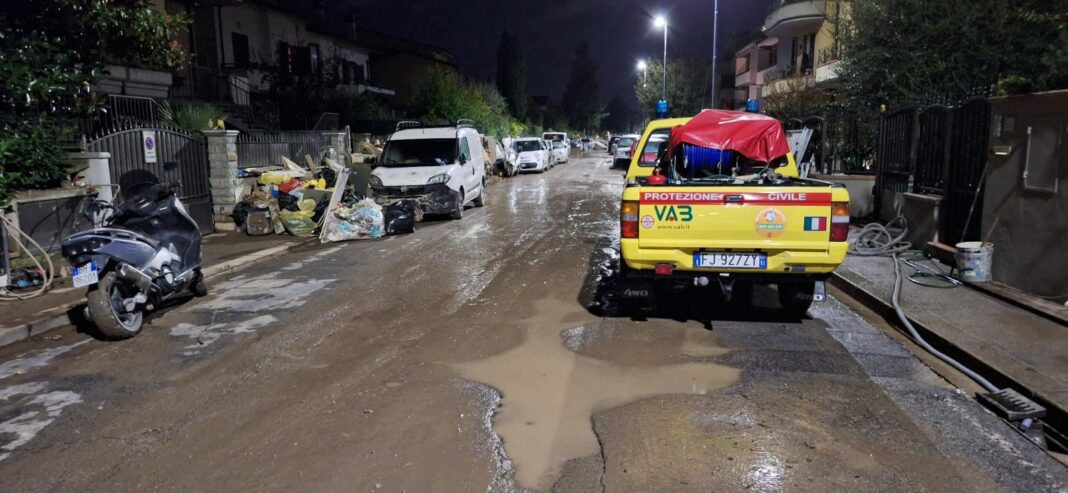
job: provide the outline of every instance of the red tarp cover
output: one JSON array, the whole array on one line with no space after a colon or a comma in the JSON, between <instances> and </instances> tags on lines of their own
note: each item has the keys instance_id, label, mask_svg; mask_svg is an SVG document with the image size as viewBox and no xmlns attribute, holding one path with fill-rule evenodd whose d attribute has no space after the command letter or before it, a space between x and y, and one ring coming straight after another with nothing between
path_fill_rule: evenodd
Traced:
<instances>
[{"instance_id":1,"label":"red tarp cover","mask_svg":"<svg viewBox=\"0 0 1068 493\"><path fill-rule=\"evenodd\" d=\"M679 145L684 143L698 146L738 152L750 159L763 162L769 162L785 155L790 151L789 145L780 122L773 118L759 114L733 111L708 109L701 112L687 123L674 128L671 135L667 156L672 156Z\"/></svg>"}]
</instances>

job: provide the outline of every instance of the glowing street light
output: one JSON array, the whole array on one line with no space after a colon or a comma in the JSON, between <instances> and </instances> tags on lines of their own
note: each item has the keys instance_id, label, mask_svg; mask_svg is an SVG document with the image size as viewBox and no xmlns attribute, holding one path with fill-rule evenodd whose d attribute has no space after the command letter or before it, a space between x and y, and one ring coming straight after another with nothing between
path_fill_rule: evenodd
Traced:
<instances>
[{"instance_id":1,"label":"glowing street light","mask_svg":"<svg viewBox=\"0 0 1068 493\"><path fill-rule=\"evenodd\" d=\"M667 74L668 70L667 51L667 44L668 26L667 19L662 15L658 15L653 21L656 28L663 29L664 33L663 67L663 91L662 98L665 102L667 98Z\"/></svg>"},{"instance_id":2,"label":"glowing street light","mask_svg":"<svg viewBox=\"0 0 1068 493\"><path fill-rule=\"evenodd\" d=\"M648 66L645 60L640 60L637 64L637 70L643 73L643 88L646 85L648 76Z\"/></svg>"}]
</instances>

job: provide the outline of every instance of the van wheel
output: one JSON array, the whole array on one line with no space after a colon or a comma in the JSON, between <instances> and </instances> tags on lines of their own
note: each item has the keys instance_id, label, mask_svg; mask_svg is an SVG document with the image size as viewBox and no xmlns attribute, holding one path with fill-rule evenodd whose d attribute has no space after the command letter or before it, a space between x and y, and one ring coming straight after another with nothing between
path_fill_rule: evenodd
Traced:
<instances>
[{"instance_id":1,"label":"van wheel","mask_svg":"<svg viewBox=\"0 0 1068 493\"><path fill-rule=\"evenodd\" d=\"M815 281L801 281L799 282L783 282L778 284L777 288L780 304L790 317L802 318L807 312L813 301L813 296L815 289Z\"/></svg>"},{"instance_id":2,"label":"van wheel","mask_svg":"<svg viewBox=\"0 0 1068 493\"><path fill-rule=\"evenodd\" d=\"M485 186L486 188L485 180L484 180L478 196L474 201L475 207L483 207L486 205L485 192Z\"/></svg>"},{"instance_id":3,"label":"van wheel","mask_svg":"<svg viewBox=\"0 0 1068 493\"><path fill-rule=\"evenodd\" d=\"M451 215L452 219L463 219L464 199L465 193L462 188L457 195L455 201L455 207Z\"/></svg>"}]
</instances>

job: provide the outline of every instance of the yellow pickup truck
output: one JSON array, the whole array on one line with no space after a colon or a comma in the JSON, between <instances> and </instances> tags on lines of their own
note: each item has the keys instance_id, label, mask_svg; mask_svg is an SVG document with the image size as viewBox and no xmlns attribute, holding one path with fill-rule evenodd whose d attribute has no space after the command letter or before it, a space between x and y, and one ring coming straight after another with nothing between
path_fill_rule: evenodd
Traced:
<instances>
[{"instance_id":1,"label":"yellow pickup truck","mask_svg":"<svg viewBox=\"0 0 1068 493\"><path fill-rule=\"evenodd\" d=\"M684 284L698 288L719 287L728 302L751 304L753 284L776 284L781 305L793 316L802 316L813 302L825 299L825 281L846 256L849 225L849 195L842 185L800 177L780 122L764 115L708 109L692 118L651 121L640 140L628 170L620 208L622 297L650 299L659 284Z\"/></svg>"}]
</instances>

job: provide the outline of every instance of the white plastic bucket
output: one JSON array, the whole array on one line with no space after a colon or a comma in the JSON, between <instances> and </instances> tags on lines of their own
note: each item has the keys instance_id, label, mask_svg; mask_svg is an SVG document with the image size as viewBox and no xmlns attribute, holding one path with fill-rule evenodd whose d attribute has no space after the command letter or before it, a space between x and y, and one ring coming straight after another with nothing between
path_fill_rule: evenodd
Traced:
<instances>
[{"instance_id":1,"label":"white plastic bucket","mask_svg":"<svg viewBox=\"0 0 1068 493\"><path fill-rule=\"evenodd\" d=\"M956 261L960 279L966 282L985 282L991 280L991 270L993 250L993 244L985 242L964 242L956 244Z\"/></svg>"}]
</instances>

